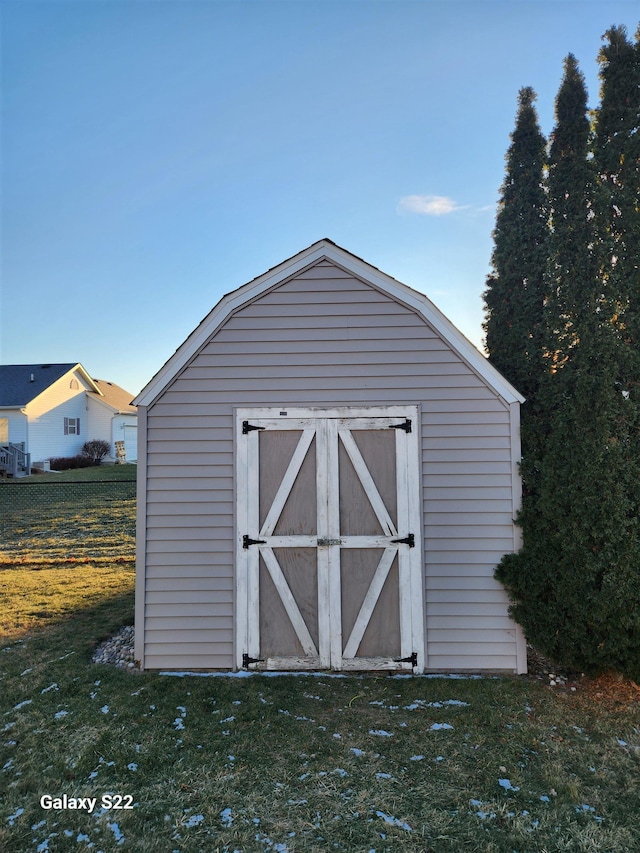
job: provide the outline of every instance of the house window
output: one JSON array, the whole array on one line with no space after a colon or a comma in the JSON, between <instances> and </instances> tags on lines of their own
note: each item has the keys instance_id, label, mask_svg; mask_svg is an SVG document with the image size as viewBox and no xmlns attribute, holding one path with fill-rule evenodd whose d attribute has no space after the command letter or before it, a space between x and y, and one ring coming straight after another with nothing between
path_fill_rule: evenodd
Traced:
<instances>
[{"instance_id":1,"label":"house window","mask_svg":"<svg viewBox=\"0 0 640 853\"><path fill-rule=\"evenodd\" d=\"M64 435L80 435L80 418L70 418L64 417Z\"/></svg>"},{"instance_id":2,"label":"house window","mask_svg":"<svg viewBox=\"0 0 640 853\"><path fill-rule=\"evenodd\" d=\"M72 378L70 382L70 389L73 390L77 390L79 389L79 385L78 381L74 378Z\"/></svg>"}]
</instances>

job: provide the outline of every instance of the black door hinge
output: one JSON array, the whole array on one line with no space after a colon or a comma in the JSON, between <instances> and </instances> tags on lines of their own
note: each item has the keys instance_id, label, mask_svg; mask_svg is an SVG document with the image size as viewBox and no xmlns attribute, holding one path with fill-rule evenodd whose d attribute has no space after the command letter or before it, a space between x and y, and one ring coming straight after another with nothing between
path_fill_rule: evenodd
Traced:
<instances>
[{"instance_id":1,"label":"black door hinge","mask_svg":"<svg viewBox=\"0 0 640 853\"><path fill-rule=\"evenodd\" d=\"M259 430L263 430L267 427L251 424L246 420L242 422L242 434L245 435L252 431Z\"/></svg>"},{"instance_id":2,"label":"black door hinge","mask_svg":"<svg viewBox=\"0 0 640 853\"><path fill-rule=\"evenodd\" d=\"M417 653L413 652L410 656L398 659L394 659L394 662L399 663L410 663L413 667L417 666Z\"/></svg>"},{"instance_id":3,"label":"black door hinge","mask_svg":"<svg viewBox=\"0 0 640 853\"><path fill-rule=\"evenodd\" d=\"M391 540L391 543L398 544L407 544L411 548L415 547L415 537L413 533L411 533L406 536L407 537L396 539Z\"/></svg>"},{"instance_id":4,"label":"black door hinge","mask_svg":"<svg viewBox=\"0 0 640 853\"><path fill-rule=\"evenodd\" d=\"M259 659L250 657L247 653L244 653L242 660L242 667L247 669L251 664L264 661L264 659Z\"/></svg>"},{"instance_id":5,"label":"black door hinge","mask_svg":"<svg viewBox=\"0 0 640 853\"><path fill-rule=\"evenodd\" d=\"M395 429L399 429L403 430L407 433L412 433L412 423L410 419L406 419L403 423L391 425L389 428Z\"/></svg>"},{"instance_id":6,"label":"black door hinge","mask_svg":"<svg viewBox=\"0 0 640 853\"><path fill-rule=\"evenodd\" d=\"M266 540L253 539L247 534L243 534L243 549L248 549L251 545L262 544L266 544Z\"/></svg>"}]
</instances>

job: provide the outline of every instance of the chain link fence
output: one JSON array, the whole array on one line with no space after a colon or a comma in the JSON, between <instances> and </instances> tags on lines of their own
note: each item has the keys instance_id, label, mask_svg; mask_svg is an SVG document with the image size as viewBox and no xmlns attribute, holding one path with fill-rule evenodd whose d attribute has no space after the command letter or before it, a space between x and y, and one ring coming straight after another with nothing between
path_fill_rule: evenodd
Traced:
<instances>
[{"instance_id":1,"label":"chain link fence","mask_svg":"<svg viewBox=\"0 0 640 853\"><path fill-rule=\"evenodd\" d=\"M92 482L47 481L12 482L0 484L0 563L44 563L73 560L133 558L135 554L136 480L104 480Z\"/></svg>"}]
</instances>

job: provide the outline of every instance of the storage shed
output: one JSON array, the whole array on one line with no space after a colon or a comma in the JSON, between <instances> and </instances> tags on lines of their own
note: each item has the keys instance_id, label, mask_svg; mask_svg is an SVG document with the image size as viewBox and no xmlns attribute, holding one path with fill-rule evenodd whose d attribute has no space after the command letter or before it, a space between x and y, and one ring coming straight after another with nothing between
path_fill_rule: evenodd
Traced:
<instances>
[{"instance_id":1,"label":"storage shed","mask_svg":"<svg viewBox=\"0 0 640 853\"><path fill-rule=\"evenodd\" d=\"M521 630L509 617L507 594L492 575L502 555L521 547L514 518L519 506L519 408L524 399L427 298L325 238L224 297L133 402L138 408L138 553L136 591L136 657L145 669L232 670L238 669L440 671L483 670L526 671L526 647Z\"/></svg>"}]
</instances>

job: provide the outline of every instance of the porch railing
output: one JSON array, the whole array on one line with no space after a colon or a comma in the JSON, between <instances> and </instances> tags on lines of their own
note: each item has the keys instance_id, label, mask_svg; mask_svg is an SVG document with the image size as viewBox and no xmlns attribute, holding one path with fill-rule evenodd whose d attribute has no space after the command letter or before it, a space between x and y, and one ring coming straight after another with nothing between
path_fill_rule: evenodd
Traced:
<instances>
[{"instance_id":1,"label":"porch railing","mask_svg":"<svg viewBox=\"0 0 640 853\"><path fill-rule=\"evenodd\" d=\"M24 447L24 443L9 443L4 445L0 445L0 471L6 476L18 477L30 473L31 463L30 454L25 452Z\"/></svg>"}]
</instances>

